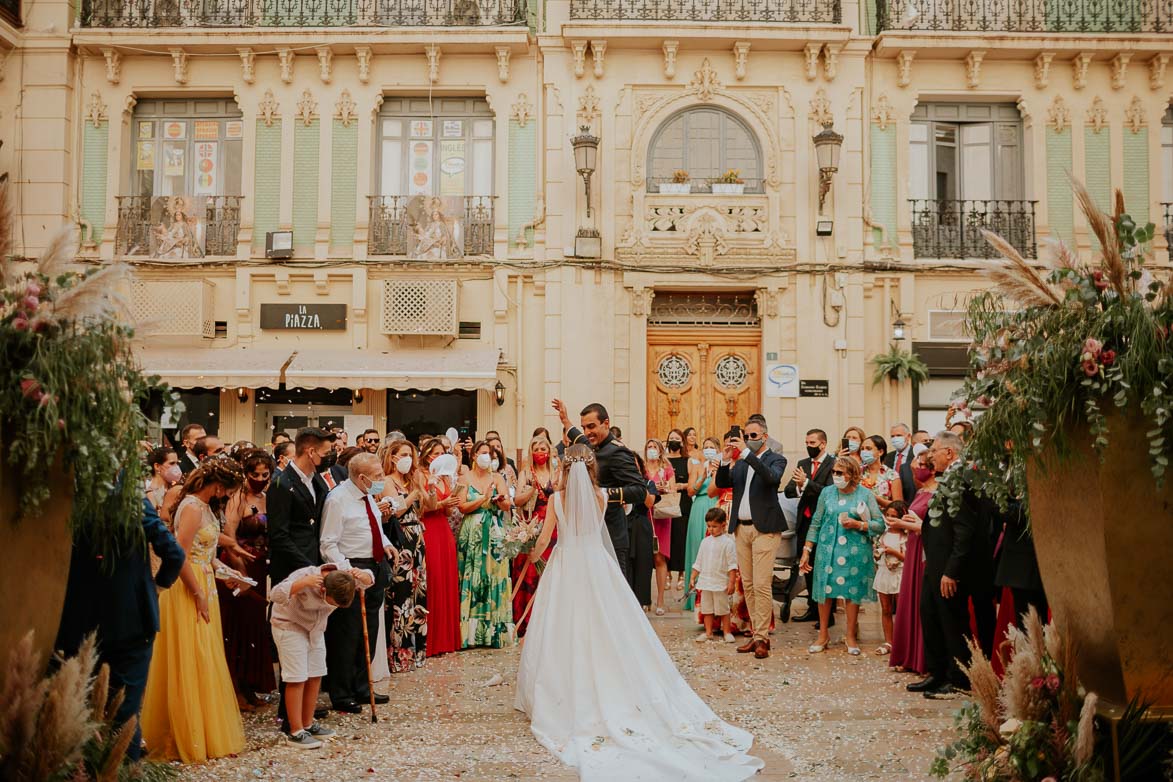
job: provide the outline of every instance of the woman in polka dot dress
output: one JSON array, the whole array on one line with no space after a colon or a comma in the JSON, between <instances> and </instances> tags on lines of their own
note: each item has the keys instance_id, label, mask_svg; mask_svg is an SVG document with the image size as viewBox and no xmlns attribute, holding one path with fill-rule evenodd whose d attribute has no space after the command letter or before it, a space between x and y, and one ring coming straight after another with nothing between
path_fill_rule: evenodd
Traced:
<instances>
[{"instance_id":1,"label":"woman in polka dot dress","mask_svg":"<svg viewBox=\"0 0 1173 782\"><path fill-rule=\"evenodd\" d=\"M833 470L833 484L822 491L811 524L800 565L801 572L814 573L810 592L819 606L820 624L818 639L809 649L810 654L824 651L829 642L828 628L831 608L835 599L841 598L845 600L847 621L846 642L849 654L858 656L860 652L858 640L858 616L860 603L876 601L872 586L874 576L873 545L872 538L884 532L885 526L874 492L861 485L861 469L859 463L849 457L841 457L836 460ZM816 548L813 565L810 560L812 547Z\"/></svg>"}]
</instances>

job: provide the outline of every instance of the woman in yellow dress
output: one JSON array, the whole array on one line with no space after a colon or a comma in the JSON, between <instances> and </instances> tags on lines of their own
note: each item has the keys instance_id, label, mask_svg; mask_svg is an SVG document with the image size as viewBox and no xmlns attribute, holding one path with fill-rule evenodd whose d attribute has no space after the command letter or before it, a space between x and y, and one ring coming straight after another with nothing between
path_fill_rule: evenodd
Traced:
<instances>
[{"instance_id":1,"label":"woman in yellow dress","mask_svg":"<svg viewBox=\"0 0 1173 782\"><path fill-rule=\"evenodd\" d=\"M243 751L245 744L242 722L224 652L223 635L212 564L221 527L209 505L230 495L244 483L242 470L232 459L210 457L188 476L173 514L176 538L188 555L180 577L181 583L163 592L159 600L160 626L149 671L142 713L142 734L152 758L180 760L186 763L197 763Z\"/></svg>"}]
</instances>

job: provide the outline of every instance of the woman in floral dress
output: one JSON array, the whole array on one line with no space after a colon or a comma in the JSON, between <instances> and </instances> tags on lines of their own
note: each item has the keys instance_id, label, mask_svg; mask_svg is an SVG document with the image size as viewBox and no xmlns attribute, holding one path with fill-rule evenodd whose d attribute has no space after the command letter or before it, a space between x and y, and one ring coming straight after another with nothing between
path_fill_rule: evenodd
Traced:
<instances>
[{"instance_id":1,"label":"woman in floral dress","mask_svg":"<svg viewBox=\"0 0 1173 782\"><path fill-rule=\"evenodd\" d=\"M516 505L536 532L541 530L546 515L549 498L559 488L557 483L560 472L551 451L550 441L544 436L536 435L530 444L528 465L522 467L514 499ZM536 591L539 577L537 566L529 564L529 551L517 555L512 565L512 578L516 587L513 592L513 612L518 638L525 634L526 622L522 619ZM548 561L558 536L555 529L549 546L541 557L543 563Z\"/></svg>"},{"instance_id":2,"label":"woman in floral dress","mask_svg":"<svg viewBox=\"0 0 1173 782\"><path fill-rule=\"evenodd\" d=\"M881 510L885 510L893 501L904 501L901 479L894 469L883 464L883 460L887 453L887 443L881 435L871 435L863 440L858 455L862 464L861 485L874 493Z\"/></svg>"},{"instance_id":3,"label":"woman in floral dress","mask_svg":"<svg viewBox=\"0 0 1173 782\"><path fill-rule=\"evenodd\" d=\"M385 452L384 471L388 479L383 496L391 499L391 517L385 524L387 535L399 554L391 564L391 584L387 589L384 609L386 613L386 641L389 671L393 673L412 670L424 665L428 627L426 558L423 525L420 518L421 503L426 493L426 488L418 468L415 446L408 440L397 442Z\"/></svg>"},{"instance_id":4,"label":"woman in floral dress","mask_svg":"<svg viewBox=\"0 0 1173 782\"><path fill-rule=\"evenodd\" d=\"M473 469L461 478L458 487L462 501L459 507L464 517L457 543L461 593L461 631L463 648L481 646L499 648L513 646L516 637L513 616L509 561L505 558L502 546L507 526L506 515L512 507L504 477L492 469L493 449L486 441L480 441L472 447Z\"/></svg>"}]
</instances>

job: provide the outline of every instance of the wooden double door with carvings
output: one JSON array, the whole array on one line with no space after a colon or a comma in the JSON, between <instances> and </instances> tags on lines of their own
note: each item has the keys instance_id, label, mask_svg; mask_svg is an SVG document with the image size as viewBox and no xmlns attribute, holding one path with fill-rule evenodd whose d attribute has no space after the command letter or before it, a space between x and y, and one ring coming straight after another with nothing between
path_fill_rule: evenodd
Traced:
<instances>
[{"instance_id":1,"label":"wooden double door with carvings","mask_svg":"<svg viewBox=\"0 0 1173 782\"><path fill-rule=\"evenodd\" d=\"M760 333L757 329L698 328L694 329L648 329L648 437L664 438L672 428L696 427L700 437L712 436L721 439L733 424L744 424L749 415L760 411L762 380L760 370Z\"/></svg>"}]
</instances>

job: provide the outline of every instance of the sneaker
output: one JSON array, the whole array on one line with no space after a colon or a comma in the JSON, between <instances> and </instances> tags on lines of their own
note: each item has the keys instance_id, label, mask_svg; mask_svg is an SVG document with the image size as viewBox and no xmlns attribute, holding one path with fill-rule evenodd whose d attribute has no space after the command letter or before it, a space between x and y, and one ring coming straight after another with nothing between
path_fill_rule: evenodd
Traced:
<instances>
[{"instance_id":1,"label":"sneaker","mask_svg":"<svg viewBox=\"0 0 1173 782\"><path fill-rule=\"evenodd\" d=\"M725 633L723 638L724 642L729 643L735 643L737 639L730 633Z\"/></svg>"},{"instance_id":2,"label":"sneaker","mask_svg":"<svg viewBox=\"0 0 1173 782\"><path fill-rule=\"evenodd\" d=\"M703 643L711 640L709 636L706 633L702 632L694 639L697 643Z\"/></svg>"},{"instance_id":3,"label":"sneaker","mask_svg":"<svg viewBox=\"0 0 1173 782\"><path fill-rule=\"evenodd\" d=\"M315 721L306 731L313 737L320 739L326 739L334 736L336 732L331 729L322 725Z\"/></svg>"},{"instance_id":4,"label":"sneaker","mask_svg":"<svg viewBox=\"0 0 1173 782\"><path fill-rule=\"evenodd\" d=\"M295 734L290 735L287 739L289 743L298 748L310 750L321 748L323 746L322 742L310 735L305 729Z\"/></svg>"}]
</instances>

